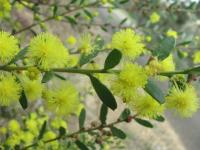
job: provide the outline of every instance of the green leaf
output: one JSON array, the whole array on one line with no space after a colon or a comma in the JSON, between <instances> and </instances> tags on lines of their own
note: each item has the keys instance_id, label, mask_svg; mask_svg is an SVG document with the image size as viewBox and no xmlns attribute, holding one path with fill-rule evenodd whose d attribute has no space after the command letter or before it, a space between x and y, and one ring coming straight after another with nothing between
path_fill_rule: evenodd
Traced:
<instances>
[{"instance_id":1,"label":"green leaf","mask_svg":"<svg viewBox=\"0 0 200 150\"><path fill-rule=\"evenodd\" d=\"M79 127L80 129L84 128L84 124L86 116L86 112L84 108L81 110L81 112L79 118Z\"/></svg>"},{"instance_id":2,"label":"green leaf","mask_svg":"<svg viewBox=\"0 0 200 150\"><path fill-rule=\"evenodd\" d=\"M91 62L89 61L93 61L91 60L96 57L99 52L100 51L95 51L97 50L93 51L91 54L85 55L87 54L82 54L79 61L79 65L81 66L85 64Z\"/></svg>"},{"instance_id":3,"label":"green leaf","mask_svg":"<svg viewBox=\"0 0 200 150\"><path fill-rule=\"evenodd\" d=\"M23 90L20 97L19 101L21 105L24 110L28 107L28 101L26 96L24 90Z\"/></svg>"},{"instance_id":4,"label":"green leaf","mask_svg":"<svg viewBox=\"0 0 200 150\"><path fill-rule=\"evenodd\" d=\"M80 3L81 6L85 1L86 0L81 0Z\"/></svg>"},{"instance_id":5,"label":"green leaf","mask_svg":"<svg viewBox=\"0 0 200 150\"><path fill-rule=\"evenodd\" d=\"M157 48L153 51L153 55L158 57L159 60L163 60L168 57L171 52L175 47L176 43L175 39L171 37L167 37L162 40L160 42Z\"/></svg>"},{"instance_id":6,"label":"green leaf","mask_svg":"<svg viewBox=\"0 0 200 150\"><path fill-rule=\"evenodd\" d=\"M76 25L77 23L77 22L74 17L70 16L65 16L65 17L70 24L72 25Z\"/></svg>"},{"instance_id":7,"label":"green leaf","mask_svg":"<svg viewBox=\"0 0 200 150\"><path fill-rule=\"evenodd\" d=\"M59 130L59 136L62 136L66 134L66 129L64 127L60 127Z\"/></svg>"},{"instance_id":8,"label":"green leaf","mask_svg":"<svg viewBox=\"0 0 200 150\"><path fill-rule=\"evenodd\" d=\"M190 44L192 41L191 40L189 41L184 41L177 44L177 46L182 46Z\"/></svg>"},{"instance_id":9,"label":"green leaf","mask_svg":"<svg viewBox=\"0 0 200 150\"><path fill-rule=\"evenodd\" d=\"M115 66L119 64L122 57L122 55L120 51L116 49L114 49L114 50L110 52L105 61L104 65L104 69L106 70L114 68Z\"/></svg>"},{"instance_id":10,"label":"green leaf","mask_svg":"<svg viewBox=\"0 0 200 150\"><path fill-rule=\"evenodd\" d=\"M139 124L146 127L151 128L153 128L153 126L149 121L138 118L135 118L135 121Z\"/></svg>"},{"instance_id":11,"label":"green leaf","mask_svg":"<svg viewBox=\"0 0 200 150\"><path fill-rule=\"evenodd\" d=\"M52 71L48 71L47 73L46 71L42 79L42 83L46 83L52 79L54 75L54 72Z\"/></svg>"},{"instance_id":12,"label":"green leaf","mask_svg":"<svg viewBox=\"0 0 200 150\"><path fill-rule=\"evenodd\" d=\"M100 117L99 118L102 124L106 124L106 122L108 111L108 107L106 105L102 104L101 107L100 113Z\"/></svg>"},{"instance_id":13,"label":"green leaf","mask_svg":"<svg viewBox=\"0 0 200 150\"><path fill-rule=\"evenodd\" d=\"M93 19L93 15L87 10L85 9L83 10L86 15L91 19Z\"/></svg>"},{"instance_id":14,"label":"green leaf","mask_svg":"<svg viewBox=\"0 0 200 150\"><path fill-rule=\"evenodd\" d=\"M80 150L89 150L89 149L85 144L78 140L76 140L75 144L77 145Z\"/></svg>"},{"instance_id":15,"label":"green leaf","mask_svg":"<svg viewBox=\"0 0 200 150\"><path fill-rule=\"evenodd\" d=\"M120 26L124 24L128 19L129 18L124 18L119 24Z\"/></svg>"},{"instance_id":16,"label":"green leaf","mask_svg":"<svg viewBox=\"0 0 200 150\"><path fill-rule=\"evenodd\" d=\"M97 56L100 51L101 50L102 50L104 42L101 38L100 40L98 36L95 41L97 41L95 43L95 47L93 51L91 52L93 53L87 54L83 54L80 56L79 65L81 66L88 63L92 61L94 57L95 58Z\"/></svg>"},{"instance_id":17,"label":"green leaf","mask_svg":"<svg viewBox=\"0 0 200 150\"><path fill-rule=\"evenodd\" d=\"M7 64L6 65L6 66L16 62L22 58L24 57L27 52L28 48L28 46L19 51L19 53Z\"/></svg>"},{"instance_id":18,"label":"green leaf","mask_svg":"<svg viewBox=\"0 0 200 150\"><path fill-rule=\"evenodd\" d=\"M153 119L159 122L164 122L165 120L166 119L162 116L158 116L155 118Z\"/></svg>"},{"instance_id":19,"label":"green leaf","mask_svg":"<svg viewBox=\"0 0 200 150\"><path fill-rule=\"evenodd\" d=\"M113 95L107 87L103 84L95 77L91 75L89 75L89 77L94 88L96 92L100 99L105 105L113 110L115 110L117 108L117 104L115 99Z\"/></svg>"},{"instance_id":20,"label":"green leaf","mask_svg":"<svg viewBox=\"0 0 200 150\"><path fill-rule=\"evenodd\" d=\"M105 32L107 32L109 31L105 28L107 27L104 27L103 25L99 27Z\"/></svg>"},{"instance_id":21,"label":"green leaf","mask_svg":"<svg viewBox=\"0 0 200 150\"><path fill-rule=\"evenodd\" d=\"M54 72L55 77L56 77L62 80L66 80L67 79L59 74L55 73Z\"/></svg>"},{"instance_id":22,"label":"green leaf","mask_svg":"<svg viewBox=\"0 0 200 150\"><path fill-rule=\"evenodd\" d=\"M72 4L76 2L78 0L71 0L70 4Z\"/></svg>"},{"instance_id":23,"label":"green leaf","mask_svg":"<svg viewBox=\"0 0 200 150\"><path fill-rule=\"evenodd\" d=\"M128 115L129 117L131 113L130 110L131 109L125 108L121 114L119 118L120 120L124 120L128 118Z\"/></svg>"},{"instance_id":24,"label":"green leaf","mask_svg":"<svg viewBox=\"0 0 200 150\"><path fill-rule=\"evenodd\" d=\"M53 7L53 16L56 16L58 8L59 7L55 4Z\"/></svg>"},{"instance_id":25,"label":"green leaf","mask_svg":"<svg viewBox=\"0 0 200 150\"><path fill-rule=\"evenodd\" d=\"M149 79L148 82L145 87L144 90L150 95L158 102L161 104L163 104L165 101L165 97L162 91L157 85L153 79Z\"/></svg>"},{"instance_id":26,"label":"green leaf","mask_svg":"<svg viewBox=\"0 0 200 150\"><path fill-rule=\"evenodd\" d=\"M44 134L46 130L47 121L45 120L41 128L39 133L38 140L42 139Z\"/></svg>"},{"instance_id":27,"label":"green leaf","mask_svg":"<svg viewBox=\"0 0 200 150\"><path fill-rule=\"evenodd\" d=\"M123 4L124 4L130 1L128 0L122 0L118 3Z\"/></svg>"},{"instance_id":28,"label":"green leaf","mask_svg":"<svg viewBox=\"0 0 200 150\"><path fill-rule=\"evenodd\" d=\"M115 136L121 139L125 139L126 137L126 135L122 130L115 127L111 127L111 131L113 135L114 136Z\"/></svg>"}]
</instances>

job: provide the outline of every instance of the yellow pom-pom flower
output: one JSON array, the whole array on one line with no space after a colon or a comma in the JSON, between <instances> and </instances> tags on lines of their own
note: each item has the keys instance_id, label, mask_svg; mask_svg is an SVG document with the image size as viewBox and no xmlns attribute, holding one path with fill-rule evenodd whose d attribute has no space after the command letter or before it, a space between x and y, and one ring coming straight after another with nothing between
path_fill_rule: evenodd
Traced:
<instances>
[{"instance_id":1,"label":"yellow pom-pom flower","mask_svg":"<svg viewBox=\"0 0 200 150\"><path fill-rule=\"evenodd\" d=\"M78 48L81 53L88 54L92 52L94 47L94 43L92 37L92 35L88 33L86 33L82 35L79 40L78 47Z\"/></svg>"},{"instance_id":2,"label":"yellow pom-pom flower","mask_svg":"<svg viewBox=\"0 0 200 150\"><path fill-rule=\"evenodd\" d=\"M74 67L78 64L79 58L79 56L75 55L69 55L68 62L67 63L67 67Z\"/></svg>"},{"instance_id":3,"label":"yellow pom-pom flower","mask_svg":"<svg viewBox=\"0 0 200 150\"><path fill-rule=\"evenodd\" d=\"M35 135L28 131L24 132L22 132L22 136L21 140L27 145L32 144L33 141L35 137Z\"/></svg>"},{"instance_id":4,"label":"yellow pom-pom flower","mask_svg":"<svg viewBox=\"0 0 200 150\"><path fill-rule=\"evenodd\" d=\"M117 49L121 51L123 55L133 59L137 57L145 51L144 46L145 46L142 42L142 37L138 35L136 35L134 31L131 29L124 29L114 34L112 38L111 46L113 49Z\"/></svg>"},{"instance_id":5,"label":"yellow pom-pom flower","mask_svg":"<svg viewBox=\"0 0 200 150\"><path fill-rule=\"evenodd\" d=\"M0 0L0 5L1 3L0 8L0 18L4 18L4 17L8 16L9 12L10 14L11 9L11 5L9 1L10 0Z\"/></svg>"},{"instance_id":6,"label":"yellow pom-pom flower","mask_svg":"<svg viewBox=\"0 0 200 150\"><path fill-rule=\"evenodd\" d=\"M101 0L101 3L104 4L108 3L108 0Z\"/></svg>"},{"instance_id":7,"label":"yellow pom-pom flower","mask_svg":"<svg viewBox=\"0 0 200 150\"><path fill-rule=\"evenodd\" d=\"M5 144L10 146L10 147L14 149L14 146L18 144L20 144L21 138L18 134L13 134L7 139L6 140Z\"/></svg>"},{"instance_id":8,"label":"yellow pom-pom flower","mask_svg":"<svg viewBox=\"0 0 200 150\"><path fill-rule=\"evenodd\" d=\"M15 119L11 120L10 120L8 124L8 127L9 131L14 132L19 132L20 130L20 125L17 120L13 120Z\"/></svg>"},{"instance_id":9,"label":"yellow pom-pom flower","mask_svg":"<svg viewBox=\"0 0 200 150\"><path fill-rule=\"evenodd\" d=\"M193 56L193 61L195 64L200 63L200 51L196 51Z\"/></svg>"},{"instance_id":10,"label":"yellow pom-pom flower","mask_svg":"<svg viewBox=\"0 0 200 150\"><path fill-rule=\"evenodd\" d=\"M145 70L140 66L136 64L125 64L125 65L122 70L119 74L117 78L112 83L111 87L114 93L117 95L121 96L124 100L124 101L128 101L134 96L136 89L143 87L144 87L147 82L148 77Z\"/></svg>"},{"instance_id":11,"label":"yellow pom-pom flower","mask_svg":"<svg viewBox=\"0 0 200 150\"><path fill-rule=\"evenodd\" d=\"M53 128L58 129L61 127L65 128L66 130L67 128L67 124L62 118L58 117L56 117L56 118L52 120L51 125Z\"/></svg>"},{"instance_id":12,"label":"yellow pom-pom flower","mask_svg":"<svg viewBox=\"0 0 200 150\"><path fill-rule=\"evenodd\" d=\"M150 17L150 22L153 24L158 23L160 20L160 16L157 12L153 12Z\"/></svg>"},{"instance_id":13,"label":"yellow pom-pom flower","mask_svg":"<svg viewBox=\"0 0 200 150\"><path fill-rule=\"evenodd\" d=\"M69 36L67 39L68 44L73 45L75 45L77 41L75 37L73 36Z\"/></svg>"},{"instance_id":14,"label":"yellow pom-pom flower","mask_svg":"<svg viewBox=\"0 0 200 150\"><path fill-rule=\"evenodd\" d=\"M3 31L0 31L0 63L6 63L10 62L19 51L18 41L14 36L10 35L11 34Z\"/></svg>"},{"instance_id":15,"label":"yellow pom-pom flower","mask_svg":"<svg viewBox=\"0 0 200 150\"><path fill-rule=\"evenodd\" d=\"M149 95L147 94L138 94L136 98L132 100L128 103L129 107L138 113L138 115L142 116L143 117L152 118L156 118L158 116L162 115L164 111L164 105L159 104L158 102Z\"/></svg>"},{"instance_id":16,"label":"yellow pom-pom flower","mask_svg":"<svg viewBox=\"0 0 200 150\"><path fill-rule=\"evenodd\" d=\"M45 144L43 148L41 149L59 149L59 145L58 141L53 141L48 144ZM45 141L56 138L57 136L54 132L50 131L49 131L45 133L43 139L43 141Z\"/></svg>"},{"instance_id":17,"label":"yellow pom-pom flower","mask_svg":"<svg viewBox=\"0 0 200 150\"><path fill-rule=\"evenodd\" d=\"M48 70L55 67L64 67L66 64L68 57L68 51L64 46L60 40L55 36L49 33L42 33L40 34L31 40L29 49L28 54L29 58L30 57L36 66L37 64L41 69Z\"/></svg>"},{"instance_id":18,"label":"yellow pom-pom flower","mask_svg":"<svg viewBox=\"0 0 200 150\"><path fill-rule=\"evenodd\" d=\"M168 57L161 61L157 61L159 60L156 58L152 59L146 67L147 68L145 68L150 75L154 75L160 72L174 71L175 69L175 65L173 60L173 56L171 55L168 56Z\"/></svg>"},{"instance_id":19,"label":"yellow pom-pom flower","mask_svg":"<svg viewBox=\"0 0 200 150\"><path fill-rule=\"evenodd\" d=\"M177 39L178 35L176 31L171 29L169 29L166 33L166 34L168 37L172 37L176 39Z\"/></svg>"},{"instance_id":20,"label":"yellow pom-pom flower","mask_svg":"<svg viewBox=\"0 0 200 150\"><path fill-rule=\"evenodd\" d=\"M27 121L26 119L25 125L26 127L31 133L36 134L37 134L37 132L39 129L39 127L36 120L32 119L28 119Z\"/></svg>"},{"instance_id":21,"label":"yellow pom-pom flower","mask_svg":"<svg viewBox=\"0 0 200 150\"><path fill-rule=\"evenodd\" d=\"M189 85L185 87L184 91L180 90L178 87L173 87L169 94L166 98L166 104L167 108L176 110L181 116L186 117L190 117L197 111L199 107L199 103L197 95L195 89L190 85Z\"/></svg>"},{"instance_id":22,"label":"yellow pom-pom flower","mask_svg":"<svg viewBox=\"0 0 200 150\"><path fill-rule=\"evenodd\" d=\"M27 78L23 78L21 83L22 83L23 88L28 99L29 100L34 101L32 100L36 100L40 98L41 98L43 87L43 85L42 85L40 80L31 80Z\"/></svg>"},{"instance_id":23,"label":"yellow pom-pom flower","mask_svg":"<svg viewBox=\"0 0 200 150\"><path fill-rule=\"evenodd\" d=\"M0 133L1 135L5 135L7 132L7 128L5 127L1 127L0 129Z\"/></svg>"},{"instance_id":24,"label":"yellow pom-pom flower","mask_svg":"<svg viewBox=\"0 0 200 150\"><path fill-rule=\"evenodd\" d=\"M35 80L39 79L40 75L41 77L41 72L35 67L29 67L26 73L27 77L31 80Z\"/></svg>"},{"instance_id":25,"label":"yellow pom-pom flower","mask_svg":"<svg viewBox=\"0 0 200 150\"><path fill-rule=\"evenodd\" d=\"M44 95L44 99L45 99L47 104L47 108L52 111L53 111L59 115L68 115L72 113L75 113L78 108L79 102L79 96L78 92L74 86L69 82L63 82L60 87L59 87L54 90L50 90L46 91Z\"/></svg>"},{"instance_id":26,"label":"yellow pom-pom flower","mask_svg":"<svg viewBox=\"0 0 200 150\"><path fill-rule=\"evenodd\" d=\"M147 42L151 42L152 41L152 37L151 36L147 36L146 39Z\"/></svg>"},{"instance_id":27,"label":"yellow pom-pom flower","mask_svg":"<svg viewBox=\"0 0 200 150\"><path fill-rule=\"evenodd\" d=\"M8 106L13 103L18 101L20 96L21 90L21 86L16 82L16 78L14 76L10 75L6 74L8 75L4 75L0 76L0 105L3 106Z\"/></svg>"}]
</instances>

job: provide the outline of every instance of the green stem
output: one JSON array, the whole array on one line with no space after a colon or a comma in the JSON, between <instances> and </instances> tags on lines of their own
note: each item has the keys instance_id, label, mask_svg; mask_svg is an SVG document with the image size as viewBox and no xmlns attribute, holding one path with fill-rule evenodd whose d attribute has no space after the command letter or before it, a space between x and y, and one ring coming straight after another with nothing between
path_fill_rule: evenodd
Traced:
<instances>
[{"instance_id":1,"label":"green stem","mask_svg":"<svg viewBox=\"0 0 200 150\"><path fill-rule=\"evenodd\" d=\"M53 68L49 70L52 70L50 71L57 72L61 72L72 73L85 74L102 73L118 73L121 71L119 70L112 70L96 69L87 69L71 68ZM196 66L196 67L191 68L179 71L163 72L158 73L158 75L170 77L176 74L196 74L200 73L200 66ZM19 71L28 70L30 68L34 66L0 66L0 70L7 71ZM45 72L45 70L39 69L41 72Z\"/></svg>"},{"instance_id":2,"label":"green stem","mask_svg":"<svg viewBox=\"0 0 200 150\"><path fill-rule=\"evenodd\" d=\"M102 125L102 124L96 127L92 127L87 129L82 129L80 130L67 135L58 136L58 137L44 141L45 144L48 143L62 139L68 138L72 138L76 135L83 133L90 132L95 130L99 130L105 128L109 128L113 126L114 125L127 121L127 117L126 119L119 119L111 123L104 125ZM30 145L26 146L23 148L21 149L24 150L25 150L32 147L37 146L38 142L37 142L35 143L34 143ZM132 116L131 115L129 119L134 119L139 115L137 114L136 114Z\"/></svg>"},{"instance_id":3,"label":"green stem","mask_svg":"<svg viewBox=\"0 0 200 150\"><path fill-rule=\"evenodd\" d=\"M170 77L176 74L199 74L200 72L200 66L197 66L183 70L179 71L164 72L160 72L158 75L166 76Z\"/></svg>"},{"instance_id":4,"label":"green stem","mask_svg":"<svg viewBox=\"0 0 200 150\"><path fill-rule=\"evenodd\" d=\"M70 68L54 68L50 70L54 72L59 72L74 73L84 74L97 73L119 73L120 70L110 70L98 69L100 70L96 69L92 70L93 69L86 69ZM20 71L27 70L33 66L0 66L0 70L7 71ZM45 72L45 70L39 69L41 72Z\"/></svg>"}]
</instances>

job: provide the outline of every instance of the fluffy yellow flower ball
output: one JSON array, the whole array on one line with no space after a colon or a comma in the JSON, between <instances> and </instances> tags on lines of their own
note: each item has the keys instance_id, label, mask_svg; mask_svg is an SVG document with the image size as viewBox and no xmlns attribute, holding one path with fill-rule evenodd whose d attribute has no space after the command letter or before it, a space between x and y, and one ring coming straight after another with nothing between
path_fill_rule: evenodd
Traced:
<instances>
[{"instance_id":1,"label":"fluffy yellow flower ball","mask_svg":"<svg viewBox=\"0 0 200 150\"><path fill-rule=\"evenodd\" d=\"M156 58L155 58L149 62L149 64L145 67L147 68L145 68L150 75L154 75L160 72L174 71L175 69L175 64L173 60L173 56L171 55L168 56L168 57L161 61L160 61Z\"/></svg>"},{"instance_id":2,"label":"fluffy yellow flower ball","mask_svg":"<svg viewBox=\"0 0 200 150\"><path fill-rule=\"evenodd\" d=\"M56 129L60 129L58 128L62 127L64 128L67 129L67 125L66 121L65 121L61 118L59 117L57 117L51 121L51 126Z\"/></svg>"},{"instance_id":3,"label":"fluffy yellow flower ball","mask_svg":"<svg viewBox=\"0 0 200 150\"><path fill-rule=\"evenodd\" d=\"M82 35L79 40L78 47L79 51L84 54L88 54L92 52L94 47L93 38L92 40L92 35L88 33L86 33Z\"/></svg>"},{"instance_id":4,"label":"fluffy yellow flower ball","mask_svg":"<svg viewBox=\"0 0 200 150\"><path fill-rule=\"evenodd\" d=\"M150 22L153 24L158 23L160 20L160 16L157 12L153 12L150 17Z\"/></svg>"},{"instance_id":5,"label":"fluffy yellow flower ball","mask_svg":"<svg viewBox=\"0 0 200 150\"><path fill-rule=\"evenodd\" d=\"M5 74L7 75L1 75L0 78L0 105L3 106L8 106L13 103L18 101L20 96L21 90L21 86L16 82L16 78L13 76L9 74Z\"/></svg>"},{"instance_id":6,"label":"fluffy yellow flower ball","mask_svg":"<svg viewBox=\"0 0 200 150\"><path fill-rule=\"evenodd\" d=\"M200 63L200 51L199 50L195 52L193 56L193 61L195 64Z\"/></svg>"},{"instance_id":7,"label":"fluffy yellow flower ball","mask_svg":"<svg viewBox=\"0 0 200 150\"><path fill-rule=\"evenodd\" d=\"M140 116L150 118L156 118L158 116L162 115L164 111L164 105L159 104L158 102L149 95L147 94L139 94L135 99L131 100L128 104L130 108L137 112Z\"/></svg>"},{"instance_id":8,"label":"fluffy yellow flower ball","mask_svg":"<svg viewBox=\"0 0 200 150\"><path fill-rule=\"evenodd\" d=\"M60 40L55 36L49 33L42 33L40 34L31 40L30 45L28 52L28 56L32 59L33 63L42 69L47 70L48 70L55 67L64 67L66 64L68 57L68 51L64 46Z\"/></svg>"},{"instance_id":9,"label":"fluffy yellow flower ball","mask_svg":"<svg viewBox=\"0 0 200 150\"><path fill-rule=\"evenodd\" d=\"M0 31L0 63L5 63L3 64L10 62L19 51L18 41L14 36L10 35L11 34L3 31Z\"/></svg>"},{"instance_id":10,"label":"fluffy yellow flower ball","mask_svg":"<svg viewBox=\"0 0 200 150\"><path fill-rule=\"evenodd\" d=\"M20 130L20 125L17 120L12 119L12 120L9 121L8 126L9 131L14 132L19 132Z\"/></svg>"},{"instance_id":11,"label":"fluffy yellow flower ball","mask_svg":"<svg viewBox=\"0 0 200 150\"><path fill-rule=\"evenodd\" d=\"M121 96L124 100L124 101L128 101L133 98L135 94L134 92L139 88L140 88L144 87L147 82L148 77L145 70L140 66L136 64L131 64L127 63L129 64L125 64L118 76L112 83L111 87L114 93L117 95Z\"/></svg>"},{"instance_id":12,"label":"fluffy yellow flower ball","mask_svg":"<svg viewBox=\"0 0 200 150\"><path fill-rule=\"evenodd\" d=\"M35 135L30 132L26 131L24 132L22 132L22 136L21 140L27 145L28 145L32 144L35 137Z\"/></svg>"},{"instance_id":13,"label":"fluffy yellow flower ball","mask_svg":"<svg viewBox=\"0 0 200 150\"><path fill-rule=\"evenodd\" d=\"M199 103L196 91L195 90L191 85L187 85L184 91L181 90L177 87L173 87L169 94L166 98L166 104L167 108L176 110L181 116L186 117L190 117L197 111L199 107Z\"/></svg>"},{"instance_id":14,"label":"fluffy yellow flower ball","mask_svg":"<svg viewBox=\"0 0 200 150\"><path fill-rule=\"evenodd\" d=\"M138 35L136 35L134 31L131 29L124 29L120 31L115 33L112 38L111 46L113 49L117 49L121 51L123 55L133 59L137 57L142 54L145 50L144 48L145 46L142 42L142 37Z\"/></svg>"},{"instance_id":15,"label":"fluffy yellow flower ball","mask_svg":"<svg viewBox=\"0 0 200 150\"><path fill-rule=\"evenodd\" d=\"M77 41L75 37L73 36L69 36L67 39L68 44L73 45L75 45Z\"/></svg>"},{"instance_id":16,"label":"fluffy yellow flower ball","mask_svg":"<svg viewBox=\"0 0 200 150\"><path fill-rule=\"evenodd\" d=\"M50 144L45 144L43 148L44 149L59 149L59 145L58 141L54 141L52 142L48 143ZM56 138L57 136L54 132L50 131L48 131L44 134L43 141L45 141Z\"/></svg>"},{"instance_id":17,"label":"fluffy yellow flower ball","mask_svg":"<svg viewBox=\"0 0 200 150\"><path fill-rule=\"evenodd\" d=\"M27 121L26 119L25 125L26 127L31 133L35 134L39 133L37 132L39 129L39 127L37 121L33 119L28 119Z\"/></svg>"},{"instance_id":18,"label":"fluffy yellow flower ball","mask_svg":"<svg viewBox=\"0 0 200 150\"><path fill-rule=\"evenodd\" d=\"M74 67L78 64L79 60L79 56L77 55L69 55L69 57L67 63L67 67Z\"/></svg>"},{"instance_id":19,"label":"fluffy yellow flower ball","mask_svg":"<svg viewBox=\"0 0 200 150\"><path fill-rule=\"evenodd\" d=\"M4 18L5 17L9 14L11 9L11 5L9 1L10 0L0 0L0 5L1 3L0 8L0 18Z\"/></svg>"},{"instance_id":20,"label":"fluffy yellow flower ball","mask_svg":"<svg viewBox=\"0 0 200 150\"><path fill-rule=\"evenodd\" d=\"M60 87L59 87L54 90L47 90L44 94L43 98L46 100L46 105L48 109L58 114L59 115L68 115L72 113L75 113L78 108L79 102L79 96L78 92L74 86L69 82L63 82Z\"/></svg>"},{"instance_id":21,"label":"fluffy yellow flower ball","mask_svg":"<svg viewBox=\"0 0 200 150\"><path fill-rule=\"evenodd\" d=\"M21 83L22 83L23 88L28 99L29 100L34 101L32 100L36 100L40 98L41 98L42 95L43 85L42 85L40 80L31 80L27 78L23 78Z\"/></svg>"},{"instance_id":22,"label":"fluffy yellow flower ball","mask_svg":"<svg viewBox=\"0 0 200 150\"><path fill-rule=\"evenodd\" d=\"M166 34L168 37L172 37L176 39L178 38L178 35L176 31L171 29L169 29L166 33Z\"/></svg>"}]
</instances>

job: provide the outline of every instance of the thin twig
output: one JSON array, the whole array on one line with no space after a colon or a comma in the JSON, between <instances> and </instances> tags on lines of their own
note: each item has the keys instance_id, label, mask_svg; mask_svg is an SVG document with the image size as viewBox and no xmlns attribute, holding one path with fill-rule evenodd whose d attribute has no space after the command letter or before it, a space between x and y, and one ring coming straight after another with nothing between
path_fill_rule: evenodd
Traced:
<instances>
[{"instance_id":1,"label":"thin twig","mask_svg":"<svg viewBox=\"0 0 200 150\"><path fill-rule=\"evenodd\" d=\"M111 123L104 125L100 125L96 127L92 127L87 129L82 129L80 130L67 135L62 135L55 138L44 141L44 143L48 143L58 140L67 138L71 138L75 136L76 135L83 133L90 132L95 130L99 130L105 128L109 128L113 126L114 125L127 121L127 118L123 119L119 119ZM23 148L21 149L24 150L25 150L32 147L37 146L38 142L37 142L35 143L34 143L30 145L26 146ZM129 119L134 119L139 115L137 114L134 115L129 117Z\"/></svg>"},{"instance_id":2,"label":"thin twig","mask_svg":"<svg viewBox=\"0 0 200 150\"><path fill-rule=\"evenodd\" d=\"M56 16L50 16L38 22L32 24L28 26L17 31L12 34L15 35L30 29L42 23L47 22L53 19L55 19ZM62 13L59 15L57 16L66 16L66 15L75 11L77 11L84 8L89 7L91 7L96 5L100 2L96 1L98 2L91 3L87 5L82 5L84 6L73 8L75 9L69 10L67 11Z\"/></svg>"}]
</instances>

